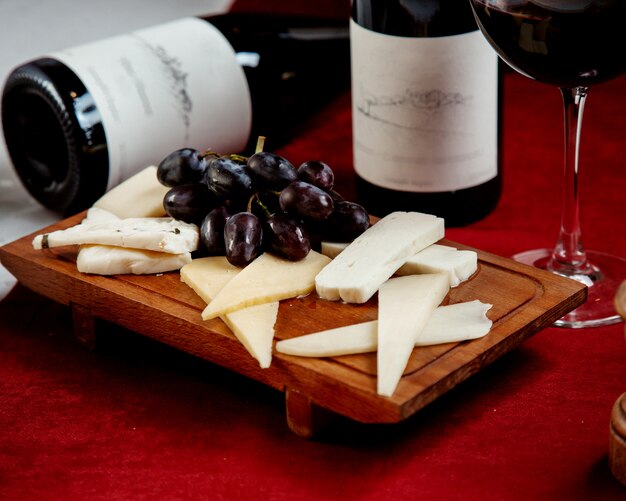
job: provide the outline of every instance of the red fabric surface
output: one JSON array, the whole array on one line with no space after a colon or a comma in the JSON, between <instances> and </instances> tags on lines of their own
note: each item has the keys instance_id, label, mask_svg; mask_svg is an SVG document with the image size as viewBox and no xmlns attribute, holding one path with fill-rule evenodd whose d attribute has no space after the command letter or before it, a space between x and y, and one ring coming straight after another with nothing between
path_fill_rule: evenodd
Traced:
<instances>
[{"instance_id":1,"label":"red fabric surface","mask_svg":"<svg viewBox=\"0 0 626 501\"><path fill-rule=\"evenodd\" d=\"M92 353L83 349L72 339L70 311L19 286L0 305L0 500L147 499L310 500L465 499L626 499L626 489L611 476L607 459L610 410L616 398L626 390L626 341L622 324L602 328L575 330L548 328L403 423L395 425L365 425L343 420L319 440L305 441L288 431L282 394L223 369L127 332L108 331L104 346ZM553 245L559 223L562 125L559 95L557 90L511 74L506 76L504 186L501 204L489 217L468 227L448 230L448 238L505 256L537 245ZM587 246L626 255L626 224L624 207L626 152L625 78L592 89L586 109L581 181L583 230ZM279 151L296 163L312 158L323 158L337 171L340 190L353 197L349 95L343 95L311 121L306 132Z\"/></svg>"}]
</instances>

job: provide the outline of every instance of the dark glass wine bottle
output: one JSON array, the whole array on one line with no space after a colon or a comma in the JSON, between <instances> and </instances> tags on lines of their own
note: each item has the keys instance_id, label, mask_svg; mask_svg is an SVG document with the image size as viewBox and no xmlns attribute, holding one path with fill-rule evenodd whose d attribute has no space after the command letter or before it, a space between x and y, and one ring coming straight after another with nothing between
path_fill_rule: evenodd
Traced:
<instances>
[{"instance_id":1,"label":"dark glass wine bottle","mask_svg":"<svg viewBox=\"0 0 626 501\"><path fill-rule=\"evenodd\" d=\"M478 30L468 2L455 0L354 0L352 6L351 38L352 50L353 145L358 198L371 213L381 216L396 210L414 210L438 215L445 218L447 226L462 226L481 219L496 207L501 193L501 79L498 58Z\"/></svg>"},{"instance_id":2,"label":"dark glass wine bottle","mask_svg":"<svg viewBox=\"0 0 626 501\"><path fill-rule=\"evenodd\" d=\"M75 213L89 206L108 189L150 164L156 164L170 152L183 146L229 153L246 153L259 135L267 136L267 148L274 148L295 133L299 124L340 91L349 89L350 81L348 21L236 13L229 13L205 18L188 18L50 54L15 68L5 82L2 98L2 121L5 140L13 166L28 191L45 206L65 214Z\"/></svg>"}]
</instances>

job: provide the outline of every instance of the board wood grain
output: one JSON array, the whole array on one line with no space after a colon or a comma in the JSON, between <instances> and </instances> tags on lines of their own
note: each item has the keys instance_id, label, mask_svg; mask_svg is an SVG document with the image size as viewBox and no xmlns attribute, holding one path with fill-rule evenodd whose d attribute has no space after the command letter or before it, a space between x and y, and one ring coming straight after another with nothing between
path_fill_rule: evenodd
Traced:
<instances>
[{"instance_id":1,"label":"board wood grain","mask_svg":"<svg viewBox=\"0 0 626 501\"><path fill-rule=\"evenodd\" d=\"M453 303L477 299L494 305L488 314L494 325L487 336L473 341L415 348L395 393L390 398L376 395L376 354L365 354L326 358L302 358L274 352L271 367L262 370L220 319L203 321L200 316L204 303L192 290L180 281L178 272L144 276L123 275L107 277L79 273L75 265L77 246L34 251L31 244L34 233L0 248L0 261L23 285L48 298L73 308L76 336L89 346L94 340L94 318L109 321L254 379L286 394L288 424L296 434L307 437L313 435L315 409L321 408L364 423L394 423L402 421L585 301L587 288L580 283L478 250L479 261L478 270L468 281L451 290L444 303ZM323 300L314 294L281 302L276 327L276 340L282 339L377 318L376 297L361 306ZM79 223L85 214L79 214L36 233L65 228ZM469 247L443 239L442 243L465 249Z\"/></svg>"}]
</instances>

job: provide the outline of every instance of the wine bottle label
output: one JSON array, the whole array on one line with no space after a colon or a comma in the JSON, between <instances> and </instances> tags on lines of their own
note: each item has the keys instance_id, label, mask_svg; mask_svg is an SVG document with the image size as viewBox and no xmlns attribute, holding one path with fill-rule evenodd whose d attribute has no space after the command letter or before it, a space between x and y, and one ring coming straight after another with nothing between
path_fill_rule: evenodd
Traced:
<instances>
[{"instance_id":1,"label":"wine bottle label","mask_svg":"<svg viewBox=\"0 0 626 501\"><path fill-rule=\"evenodd\" d=\"M432 192L453 191L481 184L497 176L498 121L497 117L498 95L497 57L479 30L458 35L432 38L392 36L371 31L351 21L353 125L355 170L365 180L375 185L393 190L413 192Z\"/></svg>"},{"instance_id":2,"label":"wine bottle label","mask_svg":"<svg viewBox=\"0 0 626 501\"><path fill-rule=\"evenodd\" d=\"M170 152L182 147L209 148L226 153L239 152L245 145L251 129L252 109L246 78L231 46L220 32L208 22L195 18L186 18L158 26L65 50L49 55L65 64L81 79L93 101L91 116L85 115L78 118L86 122L102 120L106 136L110 166L108 189L148 165L157 164Z\"/></svg>"}]
</instances>

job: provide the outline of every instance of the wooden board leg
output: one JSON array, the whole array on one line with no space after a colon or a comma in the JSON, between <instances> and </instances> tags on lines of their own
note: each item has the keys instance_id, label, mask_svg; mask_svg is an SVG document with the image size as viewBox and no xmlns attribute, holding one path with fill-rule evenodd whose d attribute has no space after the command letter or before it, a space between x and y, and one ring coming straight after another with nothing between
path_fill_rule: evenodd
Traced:
<instances>
[{"instance_id":1,"label":"wooden board leg","mask_svg":"<svg viewBox=\"0 0 626 501\"><path fill-rule=\"evenodd\" d=\"M285 393L287 421L289 427L291 431L301 438L309 439L315 436L328 425L334 415L332 412L322 408L313 403L309 396L296 390L287 388Z\"/></svg>"},{"instance_id":2,"label":"wooden board leg","mask_svg":"<svg viewBox=\"0 0 626 501\"><path fill-rule=\"evenodd\" d=\"M95 320L93 316L92 310L76 303L71 303L71 307L74 331L74 335L81 345L90 350L96 349L96 335Z\"/></svg>"},{"instance_id":3,"label":"wooden board leg","mask_svg":"<svg viewBox=\"0 0 626 501\"><path fill-rule=\"evenodd\" d=\"M626 485L626 393L624 393L616 401L612 411L610 429L609 462L612 473L619 481Z\"/></svg>"}]
</instances>

